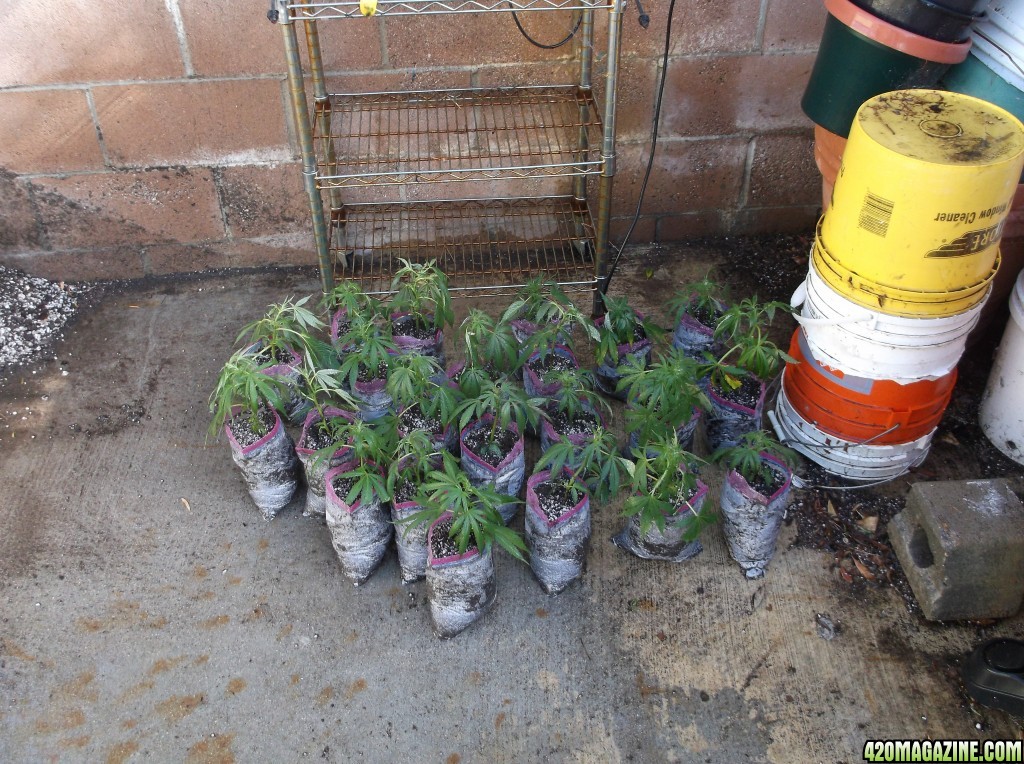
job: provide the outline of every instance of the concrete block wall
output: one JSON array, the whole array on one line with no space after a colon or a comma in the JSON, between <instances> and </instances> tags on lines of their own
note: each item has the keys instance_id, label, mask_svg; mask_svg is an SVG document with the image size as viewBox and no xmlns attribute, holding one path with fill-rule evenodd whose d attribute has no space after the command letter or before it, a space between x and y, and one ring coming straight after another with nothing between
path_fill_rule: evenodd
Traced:
<instances>
[{"instance_id":1,"label":"concrete block wall","mask_svg":"<svg viewBox=\"0 0 1024 764\"><path fill-rule=\"evenodd\" d=\"M315 262L293 126L288 111L281 32L265 20L265 0L132 0L113 4L79 0L6 0L0 18L0 263L64 280L134 277L221 267ZM696 235L809 229L820 204L820 181L813 163L811 125L798 108L825 18L819 0L690 0L676 5L658 152L635 241L667 241ZM506 13L447 17L358 19L320 24L330 85L338 91L572 81L571 46L545 52L526 43ZM624 231L633 213L645 164L669 0L646 0L652 26L642 31L632 5L625 17L618 121L619 156L613 207L613 239ZM521 14L524 25L538 40L557 41L572 25L570 12ZM598 13L596 75L602 74L608 15Z\"/></svg>"}]
</instances>

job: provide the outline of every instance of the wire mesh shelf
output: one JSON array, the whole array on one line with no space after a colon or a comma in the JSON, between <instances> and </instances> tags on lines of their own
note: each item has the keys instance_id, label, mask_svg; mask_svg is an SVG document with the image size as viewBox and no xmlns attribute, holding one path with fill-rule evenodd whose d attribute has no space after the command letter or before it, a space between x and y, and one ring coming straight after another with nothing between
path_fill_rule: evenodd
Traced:
<instances>
[{"instance_id":1,"label":"wire mesh shelf","mask_svg":"<svg viewBox=\"0 0 1024 764\"><path fill-rule=\"evenodd\" d=\"M575 176L599 173L602 159L584 147L600 146L601 122L593 94L574 85L352 94L334 94L316 104L314 118L318 184L322 188L360 187L374 185Z\"/></svg>"},{"instance_id":2,"label":"wire mesh shelf","mask_svg":"<svg viewBox=\"0 0 1024 764\"><path fill-rule=\"evenodd\" d=\"M347 205L332 214L331 229L335 279L356 279L367 294L389 293L393 273L401 266L399 258L415 262L435 260L448 276L453 296L511 295L531 277L541 275L562 285L566 291L591 291L596 285L593 256L594 226L586 204L568 196Z\"/></svg>"},{"instance_id":3,"label":"wire mesh shelf","mask_svg":"<svg viewBox=\"0 0 1024 764\"><path fill-rule=\"evenodd\" d=\"M377 0L371 15L392 16L491 12L608 9L614 5L610 0ZM317 20L360 17L364 16L360 0L343 0L339 2L288 3L286 12L288 21L311 19Z\"/></svg>"}]
</instances>

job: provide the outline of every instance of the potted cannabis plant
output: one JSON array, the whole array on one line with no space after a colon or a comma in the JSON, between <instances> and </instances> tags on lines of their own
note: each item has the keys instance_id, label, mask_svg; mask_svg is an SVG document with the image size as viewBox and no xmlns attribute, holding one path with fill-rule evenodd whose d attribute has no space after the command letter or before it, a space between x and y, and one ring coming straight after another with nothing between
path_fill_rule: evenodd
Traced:
<instances>
[{"instance_id":1,"label":"potted cannabis plant","mask_svg":"<svg viewBox=\"0 0 1024 764\"><path fill-rule=\"evenodd\" d=\"M720 500L723 517L723 529L733 559L739 563L747 578L754 579L762 577L774 553L778 536L788 503L792 482L791 466L795 460L795 454L761 429L742 434L735 445L720 448L711 456L712 460L722 463L728 471L722 490Z\"/></svg>"},{"instance_id":2,"label":"potted cannabis plant","mask_svg":"<svg viewBox=\"0 0 1024 764\"><path fill-rule=\"evenodd\" d=\"M542 328L554 329L555 344L570 345L574 329L579 327L597 343L598 331L557 284L546 282L539 276L527 281L502 315L502 321L508 322L517 341L524 343Z\"/></svg>"},{"instance_id":3,"label":"potted cannabis plant","mask_svg":"<svg viewBox=\"0 0 1024 764\"><path fill-rule=\"evenodd\" d=\"M292 423L301 423L309 408L308 399L302 394L299 368L306 357L312 356L314 364L328 355L325 345L315 335L326 326L306 305L311 297L307 296L295 301L289 298L280 303L270 305L264 316L243 327L236 339L236 344L243 343L247 346L243 352L257 356L265 374L282 377L289 389L280 412Z\"/></svg>"},{"instance_id":4,"label":"potted cannabis plant","mask_svg":"<svg viewBox=\"0 0 1024 764\"><path fill-rule=\"evenodd\" d=\"M710 401L700 385L703 366L680 349L674 348L647 367L638 359L632 359L624 366L620 387L630 391L625 414L629 436L627 448L628 452L667 433L674 433L684 450L691 450L695 430L703 412L710 409Z\"/></svg>"},{"instance_id":5,"label":"potted cannabis plant","mask_svg":"<svg viewBox=\"0 0 1024 764\"><path fill-rule=\"evenodd\" d=\"M456 415L456 409L462 398L461 391L438 365L435 357L413 353L392 358L386 389L396 406L398 436L417 430L422 430L429 434L436 450L445 449L457 454L458 444L457 433L453 425Z\"/></svg>"},{"instance_id":6,"label":"potted cannabis plant","mask_svg":"<svg viewBox=\"0 0 1024 764\"><path fill-rule=\"evenodd\" d=\"M354 420L357 404L342 387L339 369L329 367L317 368L306 362L299 368L304 391L313 409L306 415L295 450L303 468L306 480L306 499L303 514L308 517L326 517L326 491L325 474L331 468L337 466L346 458L345 452L340 451L325 457L321 451L331 444L342 439L336 427Z\"/></svg>"},{"instance_id":7,"label":"potted cannabis plant","mask_svg":"<svg viewBox=\"0 0 1024 764\"><path fill-rule=\"evenodd\" d=\"M366 581L378 567L386 552L394 530L385 506L389 500L386 479L381 466L393 451L392 430L378 427L359 419L335 424L334 431L339 439L321 450L319 457L326 460L341 452L348 456L343 462L326 472L326 518L333 546L346 576L357 586Z\"/></svg>"},{"instance_id":8,"label":"potted cannabis plant","mask_svg":"<svg viewBox=\"0 0 1024 764\"><path fill-rule=\"evenodd\" d=\"M666 306L670 312L675 328L672 340L672 346L697 361L704 361L704 351L715 353L715 340L714 335L720 319L726 310L725 293L724 287L706 275L702 279L683 285L669 301Z\"/></svg>"},{"instance_id":9,"label":"potted cannabis plant","mask_svg":"<svg viewBox=\"0 0 1024 764\"><path fill-rule=\"evenodd\" d=\"M293 442L277 412L289 395L288 385L281 376L266 373L266 366L246 350L239 350L222 367L210 399L211 420L209 434L214 437L222 428L229 441L233 460L241 471L251 498L268 521L288 504L295 492L298 483L297 464Z\"/></svg>"},{"instance_id":10,"label":"potted cannabis plant","mask_svg":"<svg viewBox=\"0 0 1024 764\"><path fill-rule=\"evenodd\" d=\"M745 432L760 429L768 382L775 378L785 364L796 361L768 338L768 328L777 312L790 310L789 306L780 302L760 303L755 296L732 306L724 313L715 332L715 338L726 344L726 351L717 358L705 354L710 363L708 394L711 404L706 431L709 446L713 451L724 446L735 445Z\"/></svg>"},{"instance_id":11,"label":"potted cannabis plant","mask_svg":"<svg viewBox=\"0 0 1024 764\"><path fill-rule=\"evenodd\" d=\"M364 293L358 282L350 279L344 279L337 282L331 291L325 294L321 302L330 317L330 341L337 351L343 355L355 349L353 346L345 347L341 345L341 338L349 332L352 316L358 315L369 317L384 315L384 306L380 301Z\"/></svg>"},{"instance_id":12,"label":"potted cannabis plant","mask_svg":"<svg viewBox=\"0 0 1024 764\"><path fill-rule=\"evenodd\" d=\"M388 305L391 317L394 341L400 352L415 352L435 357L440 365L444 367L443 328L454 323L454 314L451 305L447 278L433 260L426 263L415 263L400 258L402 265L395 273L390 288L395 292Z\"/></svg>"},{"instance_id":13,"label":"potted cannabis plant","mask_svg":"<svg viewBox=\"0 0 1024 764\"><path fill-rule=\"evenodd\" d=\"M338 366L341 380L357 402L360 416L369 421L377 420L389 411L393 402L387 390L388 369L397 350L390 334L390 324L382 321L377 317L364 314L355 314L350 317L349 330L338 340L343 347L353 347L352 351L341 357Z\"/></svg>"},{"instance_id":14,"label":"potted cannabis plant","mask_svg":"<svg viewBox=\"0 0 1024 764\"><path fill-rule=\"evenodd\" d=\"M550 445L536 465L534 473L527 482L525 529L527 546L530 551L530 564L535 577L546 593L557 594L583 574L591 531L591 496L602 503L617 493L632 465L618 454L618 443L613 433L598 427L581 441L571 442L567 437Z\"/></svg>"},{"instance_id":15,"label":"potted cannabis plant","mask_svg":"<svg viewBox=\"0 0 1024 764\"><path fill-rule=\"evenodd\" d=\"M459 374L459 386L466 397L475 397L486 383L498 380L507 375L515 375L521 368L520 346L513 335L509 322L494 319L479 309L471 309L461 325L463 335L465 366Z\"/></svg>"},{"instance_id":16,"label":"potted cannabis plant","mask_svg":"<svg viewBox=\"0 0 1024 764\"><path fill-rule=\"evenodd\" d=\"M490 485L475 485L450 454L442 453L442 469L432 471L422 486L417 501L425 508L403 521L408 528L429 522L427 538L428 556L426 570L427 591L434 631L439 638L454 637L480 618L493 603L496 595L493 554L495 542L517 559L523 560L524 545L520 536L506 526L498 508L516 500L514 496L501 495Z\"/></svg>"},{"instance_id":17,"label":"potted cannabis plant","mask_svg":"<svg viewBox=\"0 0 1024 764\"><path fill-rule=\"evenodd\" d=\"M544 403L540 434L541 450L546 451L554 444L565 438L572 444L581 445L589 440L590 436L605 425L605 416L611 414L611 407L595 390L596 383L592 372L577 368L549 374L549 379L558 386L558 394Z\"/></svg>"},{"instance_id":18,"label":"potted cannabis plant","mask_svg":"<svg viewBox=\"0 0 1024 764\"><path fill-rule=\"evenodd\" d=\"M489 485L502 494L517 496L523 482L526 468L523 434L527 427L536 427L540 419L542 399L529 397L512 379L503 378L497 382L485 380L478 394L463 401L457 408L463 469L475 485ZM497 508L506 522L510 521L517 508L517 503L508 503Z\"/></svg>"},{"instance_id":19,"label":"potted cannabis plant","mask_svg":"<svg viewBox=\"0 0 1024 764\"><path fill-rule=\"evenodd\" d=\"M714 513L705 508L708 489L697 477L698 458L680 446L674 432L648 443L646 448L635 448L629 495L623 511L628 523L612 540L618 546L643 559L682 562L699 554L703 548L698 538L703 528L714 521Z\"/></svg>"},{"instance_id":20,"label":"potted cannabis plant","mask_svg":"<svg viewBox=\"0 0 1024 764\"><path fill-rule=\"evenodd\" d=\"M442 454L448 451L438 448L435 441L428 432L422 429L413 429L401 435L397 442L387 473L387 492L391 499L391 517L396 529L396 542L403 583L411 583L425 577L427 562L427 524L409 525L406 521L426 509L420 503L420 490L427 482L431 473L442 466Z\"/></svg>"},{"instance_id":21,"label":"potted cannabis plant","mask_svg":"<svg viewBox=\"0 0 1024 764\"><path fill-rule=\"evenodd\" d=\"M596 378L599 388L607 395L623 400L627 398L628 390L620 388L621 369L631 358L645 366L650 360L653 343L663 334L663 330L633 309L625 297L617 298L605 296L603 301L607 312L595 322L600 335L594 352L597 363Z\"/></svg>"}]
</instances>

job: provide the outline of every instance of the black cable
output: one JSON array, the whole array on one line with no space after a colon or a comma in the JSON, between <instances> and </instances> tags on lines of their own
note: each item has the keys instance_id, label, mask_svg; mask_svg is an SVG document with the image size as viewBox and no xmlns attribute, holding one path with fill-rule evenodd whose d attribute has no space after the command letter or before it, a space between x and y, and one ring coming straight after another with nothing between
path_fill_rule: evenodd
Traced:
<instances>
[{"instance_id":1,"label":"black cable","mask_svg":"<svg viewBox=\"0 0 1024 764\"><path fill-rule=\"evenodd\" d=\"M662 59L662 70L654 110L650 154L641 186L635 214L632 221L604 279L600 289L602 296L606 294L623 251L638 221L646 189L653 166L657 144L661 109L667 74L673 16L676 0L670 0L666 29L664 53Z\"/></svg>"},{"instance_id":2,"label":"black cable","mask_svg":"<svg viewBox=\"0 0 1024 764\"><path fill-rule=\"evenodd\" d=\"M530 43L539 48L546 49L556 49L566 44L571 41L580 27L582 20L582 10L578 13L575 25L570 33L564 39L557 43L553 44L543 44L532 38L522 25L517 14L513 9L512 17L517 27L521 33Z\"/></svg>"}]
</instances>

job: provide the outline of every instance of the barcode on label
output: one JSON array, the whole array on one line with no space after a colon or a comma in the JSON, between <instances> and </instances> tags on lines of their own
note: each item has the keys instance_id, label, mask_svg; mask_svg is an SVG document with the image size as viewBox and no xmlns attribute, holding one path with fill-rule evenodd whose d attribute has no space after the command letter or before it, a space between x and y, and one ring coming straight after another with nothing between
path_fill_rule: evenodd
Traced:
<instances>
[{"instance_id":1,"label":"barcode on label","mask_svg":"<svg viewBox=\"0 0 1024 764\"><path fill-rule=\"evenodd\" d=\"M859 215L859 227L881 237L886 236L894 205L891 201L867 192Z\"/></svg>"}]
</instances>

